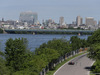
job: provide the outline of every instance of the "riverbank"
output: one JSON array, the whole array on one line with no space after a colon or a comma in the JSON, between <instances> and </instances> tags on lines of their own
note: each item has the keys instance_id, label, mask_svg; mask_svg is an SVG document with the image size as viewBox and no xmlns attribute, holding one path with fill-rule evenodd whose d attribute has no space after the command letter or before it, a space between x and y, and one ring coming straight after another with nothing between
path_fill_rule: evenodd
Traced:
<instances>
[{"instance_id":1,"label":"riverbank","mask_svg":"<svg viewBox=\"0 0 100 75\"><path fill-rule=\"evenodd\" d=\"M56 29L58 30L50 29L29 29L31 30L26 29L20 30L22 29L10 29L12 30L9 29L4 31L10 34L75 34L79 35L77 34L84 35L90 35L95 31L91 30L76 30L62 29Z\"/></svg>"}]
</instances>

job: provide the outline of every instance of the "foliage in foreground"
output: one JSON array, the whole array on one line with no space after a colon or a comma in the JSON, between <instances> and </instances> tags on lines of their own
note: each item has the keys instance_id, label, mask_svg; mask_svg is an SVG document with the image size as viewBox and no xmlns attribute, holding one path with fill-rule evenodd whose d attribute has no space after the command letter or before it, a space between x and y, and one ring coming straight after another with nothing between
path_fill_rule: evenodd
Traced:
<instances>
[{"instance_id":1,"label":"foliage in foreground","mask_svg":"<svg viewBox=\"0 0 100 75\"><path fill-rule=\"evenodd\" d=\"M2 59L0 63L0 73L8 75L39 75L39 74L42 70L44 68L49 67L50 70L54 69L53 65L52 67L52 63L56 62L58 58L59 58L65 54L70 52L81 47L85 47L87 46L83 44L87 44L86 40L82 39L84 40L77 38L79 37L73 36L70 41L68 41L64 39L55 39L51 40L46 43L43 43L40 47L35 50L35 52L32 52L28 50L27 45L28 42L27 39L23 38L17 38L13 39L11 38L7 40L5 49L5 53L4 55L1 51L0 53L5 59L2 58ZM1 63L1 62L5 62L3 63Z\"/></svg>"},{"instance_id":2,"label":"foliage in foreground","mask_svg":"<svg viewBox=\"0 0 100 75\"><path fill-rule=\"evenodd\" d=\"M5 64L5 60L1 57L0 58L0 75L9 75L10 73L9 69L8 68Z\"/></svg>"},{"instance_id":3,"label":"foliage in foreground","mask_svg":"<svg viewBox=\"0 0 100 75\"><path fill-rule=\"evenodd\" d=\"M98 29L98 30L94 32L92 36L88 37L88 40L87 40L89 44L90 48L88 56L90 56L88 57L95 60L95 66L92 67L92 71L95 73L100 73L100 29Z\"/></svg>"}]
</instances>

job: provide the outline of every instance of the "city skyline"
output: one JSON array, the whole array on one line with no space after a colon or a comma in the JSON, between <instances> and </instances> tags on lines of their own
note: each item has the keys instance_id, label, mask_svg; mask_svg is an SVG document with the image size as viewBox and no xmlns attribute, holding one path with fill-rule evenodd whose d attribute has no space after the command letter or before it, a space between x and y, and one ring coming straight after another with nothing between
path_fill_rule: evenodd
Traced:
<instances>
[{"instance_id":1,"label":"city skyline","mask_svg":"<svg viewBox=\"0 0 100 75\"><path fill-rule=\"evenodd\" d=\"M71 0L48 0L50 1L44 0L29 0L31 1L25 0L21 1L19 0L15 1L17 0L3 0L2 2L1 0L0 8L1 12L0 13L0 18L4 18L6 20L10 19L13 20L19 20L19 16L21 12L30 11L39 13L38 14L38 19L41 23L43 19L45 20L51 18L54 20L55 20L55 22L59 23L59 17L63 16L66 23L73 23L71 22L76 20L76 16L80 16L83 17L84 20L83 23L86 23L84 22L86 17L94 17L97 21L100 20L100 16L99 12L100 14L100 10L99 6L100 8L99 2L100 4L100 0L91 0L93 1L87 0L73 0L75 1Z\"/></svg>"}]
</instances>

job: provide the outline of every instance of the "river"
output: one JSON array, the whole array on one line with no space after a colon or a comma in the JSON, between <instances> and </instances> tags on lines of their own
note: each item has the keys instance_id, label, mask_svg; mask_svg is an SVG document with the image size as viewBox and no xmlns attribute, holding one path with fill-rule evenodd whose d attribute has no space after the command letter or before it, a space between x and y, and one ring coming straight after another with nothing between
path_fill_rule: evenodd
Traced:
<instances>
[{"instance_id":1,"label":"river","mask_svg":"<svg viewBox=\"0 0 100 75\"><path fill-rule=\"evenodd\" d=\"M89 38L87 37L91 35L81 35L82 36L75 35L61 34L40 34L36 35L28 34L0 34L0 50L3 51L5 50L5 44L8 39L11 38L15 39L16 38L27 38L28 42L28 48L32 51L36 50L34 49L37 48L43 43L49 42L48 41L53 39L54 38L59 39L60 38L64 38L68 40L71 40L69 39L73 36L77 36L82 39L86 39Z\"/></svg>"}]
</instances>

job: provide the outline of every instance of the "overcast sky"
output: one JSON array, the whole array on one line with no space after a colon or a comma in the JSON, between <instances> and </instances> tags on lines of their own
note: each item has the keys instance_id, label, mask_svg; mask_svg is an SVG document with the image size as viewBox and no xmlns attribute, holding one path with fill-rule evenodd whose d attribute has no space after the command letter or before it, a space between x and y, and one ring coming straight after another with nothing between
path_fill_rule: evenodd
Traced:
<instances>
[{"instance_id":1,"label":"overcast sky","mask_svg":"<svg viewBox=\"0 0 100 75\"><path fill-rule=\"evenodd\" d=\"M59 22L59 17L62 16L64 17L66 23L70 23L74 20L75 20L78 15L80 15L85 21L85 17L94 17L96 21L100 20L100 0L1 0L0 3L0 20L2 17L6 20L10 19L11 20L19 20L19 16L21 12L30 11L39 13L38 14L38 19L40 22L44 19L45 20L50 18L56 21L57 22Z\"/></svg>"}]
</instances>

